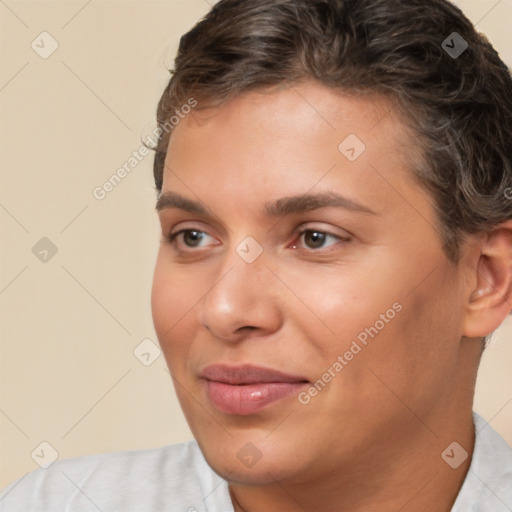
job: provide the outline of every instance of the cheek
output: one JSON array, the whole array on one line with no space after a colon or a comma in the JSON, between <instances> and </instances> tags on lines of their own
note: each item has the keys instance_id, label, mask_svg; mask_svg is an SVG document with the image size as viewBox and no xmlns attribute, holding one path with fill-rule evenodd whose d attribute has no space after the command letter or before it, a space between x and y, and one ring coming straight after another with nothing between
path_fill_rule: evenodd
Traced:
<instances>
[{"instance_id":1,"label":"cheek","mask_svg":"<svg viewBox=\"0 0 512 512\"><path fill-rule=\"evenodd\" d=\"M441 259L433 260L428 268L439 266L435 272L425 279L427 272L420 266L404 261L399 265L397 261L379 257L378 265L368 265L361 271L349 271L339 267L330 275L310 273L290 277L315 315L299 315L299 308L294 307L294 315L301 329L315 346L316 356L315 367L317 371L325 371L335 362L336 358L352 348L358 354L350 359L351 377L364 380L368 379L380 386L369 368L382 373L390 384L394 383L399 388L415 379L419 382L431 376L431 385L435 387L456 359L456 342L460 337L460 322L462 317L457 276ZM325 325L329 327L331 333L326 336ZM434 371L425 372L430 366L435 367ZM361 349L353 345L355 341Z\"/></svg>"},{"instance_id":2,"label":"cheek","mask_svg":"<svg viewBox=\"0 0 512 512\"><path fill-rule=\"evenodd\" d=\"M171 347L170 340L175 339L177 331L182 331L199 297L197 286L182 272L166 263L164 255L159 254L154 272L151 299L151 304L154 327L163 350L168 351Z\"/></svg>"},{"instance_id":3,"label":"cheek","mask_svg":"<svg viewBox=\"0 0 512 512\"><path fill-rule=\"evenodd\" d=\"M332 356L344 351L359 334L379 321L381 315L390 310L393 317L395 312L392 308L398 294L393 292L393 288L389 286L380 286L370 269L362 273L353 271L352 267L338 267L328 271L324 268L312 268L307 271L289 275L288 281L293 283L300 302L292 297L286 310L289 316L300 324L300 330L307 334L322 354Z\"/></svg>"},{"instance_id":4,"label":"cheek","mask_svg":"<svg viewBox=\"0 0 512 512\"><path fill-rule=\"evenodd\" d=\"M439 274L426 281L412 293L407 294L400 299L403 308L371 343L364 356L367 367L372 369L379 379L369 376L369 383L382 393L383 383L410 406L425 411L437 401L437 397L442 396L456 371L460 333L461 310L458 306L456 286L452 276L440 269Z\"/></svg>"},{"instance_id":5,"label":"cheek","mask_svg":"<svg viewBox=\"0 0 512 512\"><path fill-rule=\"evenodd\" d=\"M175 305L175 294L172 288L172 282L161 261L161 256L159 255L155 268L153 279L151 298L151 306L154 326L158 337L161 343L165 334L173 325L173 320L176 312Z\"/></svg>"}]
</instances>

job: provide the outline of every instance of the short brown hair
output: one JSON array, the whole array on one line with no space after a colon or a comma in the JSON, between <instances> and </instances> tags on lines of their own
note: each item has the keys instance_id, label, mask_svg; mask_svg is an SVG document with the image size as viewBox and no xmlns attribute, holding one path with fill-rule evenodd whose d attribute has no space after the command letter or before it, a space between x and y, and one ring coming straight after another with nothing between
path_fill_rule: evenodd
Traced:
<instances>
[{"instance_id":1,"label":"short brown hair","mask_svg":"<svg viewBox=\"0 0 512 512\"><path fill-rule=\"evenodd\" d=\"M465 234L481 232L512 217L511 201L506 192L512 181L512 78L509 70L487 39L476 31L472 24L457 7L445 0L239 0L220 0L195 27L182 37L171 78L158 104L157 121L160 127L191 97L197 98L200 107L217 106L236 95L253 90L313 79L328 87L351 93L375 93L387 96L406 117L418 134L422 163L414 169L415 175L432 194L437 212L444 251L452 261L458 262L460 245ZM157 191L161 192L165 157L172 131L161 131L154 160L154 178ZM469 46L460 56L449 55L443 42L451 47L455 45L453 37Z\"/></svg>"}]
</instances>

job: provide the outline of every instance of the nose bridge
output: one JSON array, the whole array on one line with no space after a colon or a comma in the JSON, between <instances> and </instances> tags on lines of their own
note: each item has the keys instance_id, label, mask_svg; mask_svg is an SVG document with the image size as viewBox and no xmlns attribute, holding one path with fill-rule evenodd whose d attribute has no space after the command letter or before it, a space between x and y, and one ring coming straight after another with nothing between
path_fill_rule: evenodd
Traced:
<instances>
[{"instance_id":1,"label":"nose bridge","mask_svg":"<svg viewBox=\"0 0 512 512\"><path fill-rule=\"evenodd\" d=\"M250 304L254 305L260 297L267 295L267 300L269 289L260 285L269 278L265 276L265 272L269 272L265 264L264 258L260 257L250 263L245 260L239 255L237 251L233 251L229 258L225 259L222 266L219 271L218 278L215 284L206 297L210 302L212 307L219 306L223 303L234 311L239 307Z\"/></svg>"},{"instance_id":2,"label":"nose bridge","mask_svg":"<svg viewBox=\"0 0 512 512\"><path fill-rule=\"evenodd\" d=\"M228 287L222 292L231 293L238 293L243 299L243 294L256 296L263 291L254 285L267 281L271 272L267 267L268 259L262 246L252 237L248 236L235 246L231 248L229 252L225 257L221 268L219 274L220 279L218 283L219 288Z\"/></svg>"}]
</instances>

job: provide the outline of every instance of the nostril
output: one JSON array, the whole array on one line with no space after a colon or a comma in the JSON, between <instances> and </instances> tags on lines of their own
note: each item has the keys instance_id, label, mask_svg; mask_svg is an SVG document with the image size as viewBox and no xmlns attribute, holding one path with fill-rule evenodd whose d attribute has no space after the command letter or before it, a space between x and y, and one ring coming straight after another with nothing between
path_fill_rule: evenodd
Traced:
<instances>
[{"instance_id":1,"label":"nostril","mask_svg":"<svg viewBox=\"0 0 512 512\"><path fill-rule=\"evenodd\" d=\"M237 329L237 331L250 330L254 330L258 329L257 327L253 326L243 326L245 327L241 327Z\"/></svg>"}]
</instances>

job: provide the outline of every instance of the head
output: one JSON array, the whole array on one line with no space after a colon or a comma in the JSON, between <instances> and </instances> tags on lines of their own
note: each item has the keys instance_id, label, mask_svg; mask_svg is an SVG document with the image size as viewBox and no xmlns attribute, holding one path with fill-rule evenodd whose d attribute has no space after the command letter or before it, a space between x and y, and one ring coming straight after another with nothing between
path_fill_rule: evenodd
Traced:
<instances>
[{"instance_id":1,"label":"head","mask_svg":"<svg viewBox=\"0 0 512 512\"><path fill-rule=\"evenodd\" d=\"M155 271L152 302L155 327L189 425L213 468L243 482L264 484L272 477L298 481L368 457L423 434L417 418L436 423L446 410L470 411L482 339L499 326L510 310L511 195L512 169L512 81L509 71L485 37L478 34L460 10L445 0L315 0L221 0L181 41L172 76L158 106L159 139L153 166L163 238ZM211 364L265 366L306 380L300 391L252 414L231 414L213 404L202 372ZM241 448L263 455L253 468L241 463ZM466 41L468 48L455 58L447 52L446 38L451 49Z\"/></svg>"}]
</instances>

